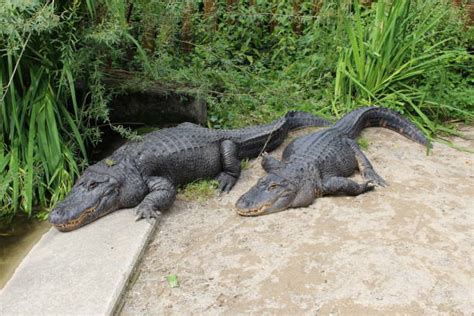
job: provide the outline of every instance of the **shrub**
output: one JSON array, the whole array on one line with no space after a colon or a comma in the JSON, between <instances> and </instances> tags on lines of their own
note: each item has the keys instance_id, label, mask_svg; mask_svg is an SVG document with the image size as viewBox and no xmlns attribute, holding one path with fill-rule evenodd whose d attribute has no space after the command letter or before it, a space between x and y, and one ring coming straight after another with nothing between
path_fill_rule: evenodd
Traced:
<instances>
[{"instance_id":1,"label":"shrub","mask_svg":"<svg viewBox=\"0 0 474 316\"><path fill-rule=\"evenodd\" d=\"M425 132L434 133L445 130L440 123L447 118L458 118L473 119L472 101L474 96L468 84L463 68L467 69L468 62L472 62L472 58L460 44L459 38L462 31L462 21L453 14L453 10L447 1L418 1L401 0L388 3L384 1L376 2L374 11L362 12L356 0L354 15L344 18L344 25L350 44L340 54L337 69L333 107L334 113L340 113L357 106L377 104L395 109L410 116Z\"/></svg>"}]
</instances>

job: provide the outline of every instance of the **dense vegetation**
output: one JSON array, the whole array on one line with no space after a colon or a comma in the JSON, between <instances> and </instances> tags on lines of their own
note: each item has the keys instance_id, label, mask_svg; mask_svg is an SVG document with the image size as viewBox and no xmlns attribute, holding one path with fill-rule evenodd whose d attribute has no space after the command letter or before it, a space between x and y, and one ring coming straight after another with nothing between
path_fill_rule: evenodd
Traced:
<instances>
[{"instance_id":1,"label":"dense vegetation","mask_svg":"<svg viewBox=\"0 0 474 316\"><path fill-rule=\"evenodd\" d=\"M209 125L213 127L230 127L266 121L291 108L337 117L358 106L376 104L393 108L408 116L431 137L455 130L448 124L454 120L470 121L474 117L473 60L467 49L474 47L472 29L465 26L461 11L446 0L411 1L407 0L377 1L339 0L325 1L294 0L274 1L252 0L155 1L81 0L76 1L4 0L0 2L0 80L2 87L0 99L0 218L9 219L20 210L30 215L36 210L46 210L65 194L86 163L88 144L96 144L100 139L98 124L107 124L123 134L130 134L125 128L109 123L107 103L111 95L118 90L144 90L152 84L160 84L165 90L197 96L206 100L210 109ZM107 86L105 82L122 77L127 78L119 85Z\"/></svg>"}]
</instances>

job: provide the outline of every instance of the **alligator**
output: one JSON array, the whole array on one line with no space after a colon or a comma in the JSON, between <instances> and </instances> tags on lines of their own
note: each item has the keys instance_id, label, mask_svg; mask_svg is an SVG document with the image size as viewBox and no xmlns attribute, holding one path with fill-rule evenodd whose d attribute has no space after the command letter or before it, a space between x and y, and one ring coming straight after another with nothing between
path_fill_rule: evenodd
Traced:
<instances>
[{"instance_id":1,"label":"alligator","mask_svg":"<svg viewBox=\"0 0 474 316\"><path fill-rule=\"evenodd\" d=\"M284 150L280 161L268 155L264 155L261 164L267 174L236 201L236 212L243 216L254 216L276 212L290 208L307 207L317 198L325 195L342 194L355 196L373 189L375 184L381 186L387 185L384 179L376 173L370 162L359 147L355 139L365 127L384 127L397 132L404 136L429 148L431 144L418 128L395 112L386 108L374 107L362 107L349 113L331 127L294 139ZM365 182L358 183L348 178L354 173L358 168Z\"/></svg>"},{"instance_id":2,"label":"alligator","mask_svg":"<svg viewBox=\"0 0 474 316\"><path fill-rule=\"evenodd\" d=\"M269 124L231 130L208 129L192 123L183 123L175 127L158 130L147 134L137 141L130 141L119 148L110 156L87 168L66 197L50 213L49 220L59 231L72 231L118 209L136 207L137 220L144 218L150 221L160 216L161 212L169 208L175 200L176 192L178 186L200 179L216 177L220 191L230 192L240 174L240 161L245 158L254 158L265 150L273 150L281 144L290 130L311 126L328 126L330 122L306 112L290 111L283 117Z\"/></svg>"}]
</instances>

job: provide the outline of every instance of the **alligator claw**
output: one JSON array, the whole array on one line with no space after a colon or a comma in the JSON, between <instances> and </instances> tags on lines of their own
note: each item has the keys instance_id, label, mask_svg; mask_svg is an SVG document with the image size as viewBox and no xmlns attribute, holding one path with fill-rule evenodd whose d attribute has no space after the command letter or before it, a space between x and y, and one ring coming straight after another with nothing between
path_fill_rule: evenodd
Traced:
<instances>
[{"instance_id":1,"label":"alligator claw","mask_svg":"<svg viewBox=\"0 0 474 316\"><path fill-rule=\"evenodd\" d=\"M374 190L375 186L373 180L369 180L365 182L364 185L365 188L363 192L365 192Z\"/></svg>"},{"instance_id":2,"label":"alligator claw","mask_svg":"<svg viewBox=\"0 0 474 316\"><path fill-rule=\"evenodd\" d=\"M388 186L388 183L381 177L377 175L376 176L375 180L374 178L373 180L375 184L379 186L384 187Z\"/></svg>"},{"instance_id":3,"label":"alligator claw","mask_svg":"<svg viewBox=\"0 0 474 316\"><path fill-rule=\"evenodd\" d=\"M236 178L228 174L224 173L220 173L218 177L217 178L217 182L218 180L219 184L218 188L220 192L222 192L229 193L232 188L236 182Z\"/></svg>"},{"instance_id":4,"label":"alligator claw","mask_svg":"<svg viewBox=\"0 0 474 316\"><path fill-rule=\"evenodd\" d=\"M151 209L147 208L138 208L135 212L135 213L137 216L135 220L135 221L139 221L143 219L145 219L148 223L153 224L153 223L155 220L159 220L161 218L162 214L160 211L155 211Z\"/></svg>"},{"instance_id":5,"label":"alligator claw","mask_svg":"<svg viewBox=\"0 0 474 316\"><path fill-rule=\"evenodd\" d=\"M363 173L363 177L368 180L372 183L377 185L380 186L384 187L388 185L386 181L380 176L372 169L365 169Z\"/></svg>"}]
</instances>

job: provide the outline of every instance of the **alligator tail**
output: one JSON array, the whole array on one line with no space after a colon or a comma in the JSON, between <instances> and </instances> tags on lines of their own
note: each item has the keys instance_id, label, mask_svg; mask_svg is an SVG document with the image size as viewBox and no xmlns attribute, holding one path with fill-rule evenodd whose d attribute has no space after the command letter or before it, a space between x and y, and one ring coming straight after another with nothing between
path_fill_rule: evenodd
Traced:
<instances>
[{"instance_id":1,"label":"alligator tail","mask_svg":"<svg viewBox=\"0 0 474 316\"><path fill-rule=\"evenodd\" d=\"M264 151L271 151L278 147L284 140L290 130L292 130L303 127L316 126L327 126L331 124L329 121L305 112L295 111L289 111L285 116L268 124L249 127L236 130L227 130L222 132L229 134L231 140L235 141L239 146L239 159L256 157Z\"/></svg>"},{"instance_id":2,"label":"alligator tail","mask_svg":"<svg viewBox=\"0 0 474 316\"><path fill-rule=\"evenodd\" d=\"M328 126L332 124L330 121L324 119L309 113L301 111L289 111L285 116L285 123L289 130L292 130L305 127L314 126L319 127L324 126Z\"/></svg>"},{"instance_id":3,"label":"alligator tail","mask_svg":"<svg viewBox=\"0 0 474 316\"><path fill-rule=\"evenodd\" d=\"M375 107L364 107L355 110L349 113L336 123L334 127L340 129L352 139L356 138L365 127L382 127L390 129L414 141L426 146L430 147L430 144L428 140L420 130L413 124L396 112L387 108Z\"/></svg>"}]
</instances>

